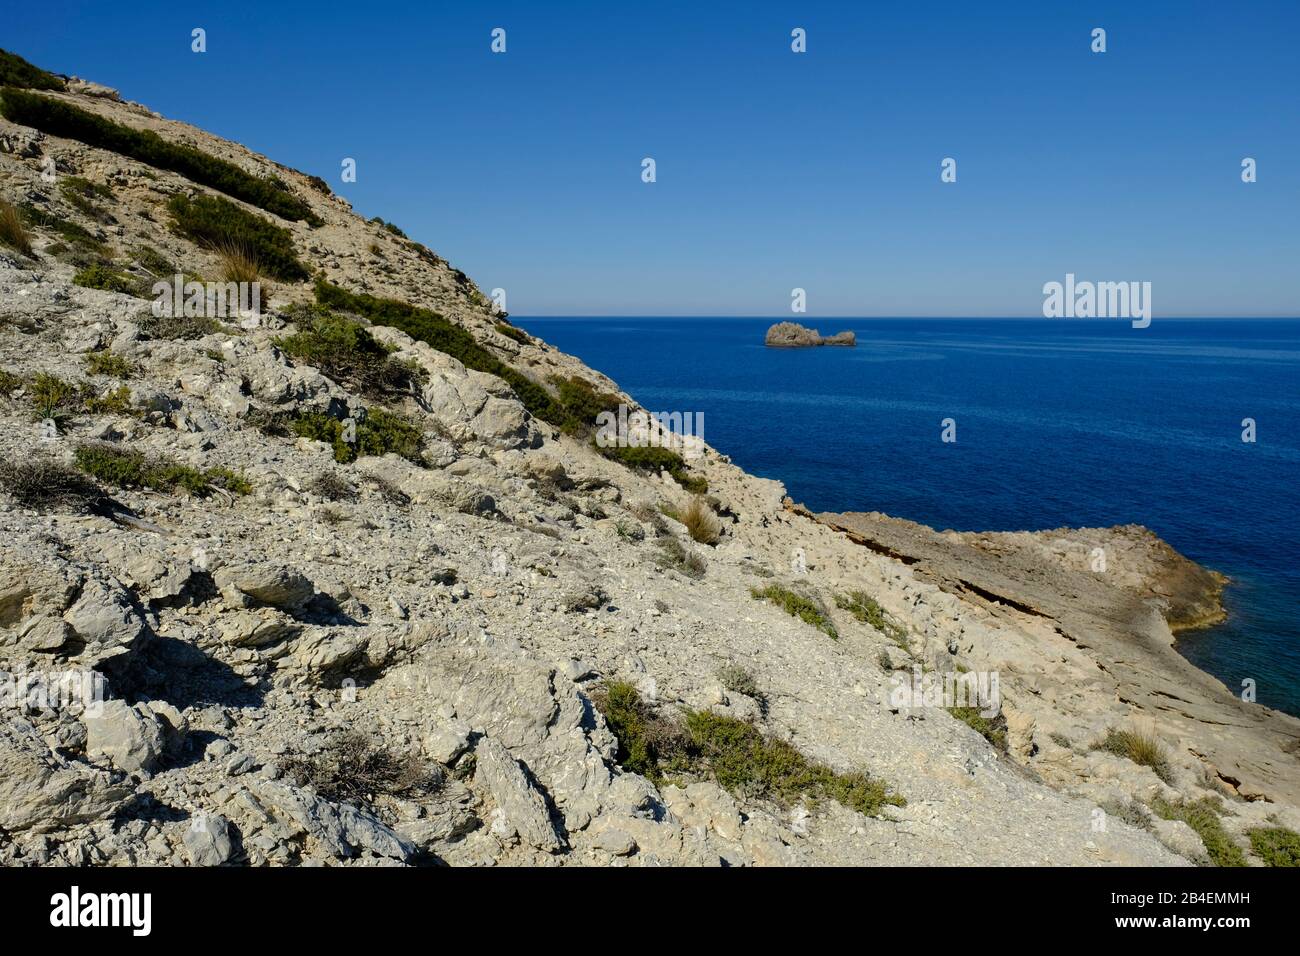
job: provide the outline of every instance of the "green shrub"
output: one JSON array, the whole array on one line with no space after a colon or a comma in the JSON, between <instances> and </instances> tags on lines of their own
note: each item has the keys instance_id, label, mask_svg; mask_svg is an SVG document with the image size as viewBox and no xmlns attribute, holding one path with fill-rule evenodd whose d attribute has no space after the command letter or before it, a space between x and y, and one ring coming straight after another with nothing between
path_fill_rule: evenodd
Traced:
<instances>
[{"instance_id":1,"label":"green shrub","mask_svg":"<svg viewBox=\"0 0 1300 956\"><path fill-rule=\"evenodd\" d=\"M31 226L51 231L80 253L89 255L102 259L107 257L108 253L107 247L89 231L78 224L29 203L23 205L21 209L24 220Z\"/></svg>"},{"instance_id":2,"label":"green shrub","mask_svg":"<svg viewBox=\"0 0 1300 956\"><path fill-rule=\"evenodd\" d=\"M746 721L702 711L686 711L683 721L654 711L628 682L610 681L592 693L592 701L619 743L617 761L625 770L641 774L659 785L677 774L710 777L735 796L770 800L787 806L802 800L832 799L849 808L868 815L877 815L886 805L903 806L906 800L864 772L839 773L809 759L790 743L771 737Z\"/></svg>"},{"instance_id":3,"label":"green shrub","mask_svg":"<svg viewBox=\"0 0 1300 956\"><path fill-rule=\"evenodd\" d=\"M136 413L131 401L131 392L128 386L123 385L100 396L89 394L84 395L82 407L86 413L93 414L133 415Z\"/></svg>"},{"instance_id":4,"label":"green shrub","mask_svg":"<svg viewBox=\"0 0 1300 956\"><path fill-rule=\"evenodd\" d=\"M28 393L40 419L57 420L80 408L82 392L76 385L43 372L37 374L28 384Z\"/></svg>"},{"instance_id":5,"label":"green shrub","mask_svg":"<svg viewBox=\"0 0 1300 956\"><path fill-rule=\"evenodd\" d=\"M66 82L59 77L35 66L16 54L0 49L0 86L42 90L61 91L66 89Z\"/></svg>"},{"instance_id":6,"label":"green shrub","mask_svg":"<svg viewBox=\"0 0 1300 956\"><path fill-rule=\"evenodd\" d=\"M397 328L413 338L461 361L467 368L495 375L507 382L527 409L537 417L552 424L560 425L563 420L562 410L545 388L503 362L478 342L470 332L429 310L416 307L402 301L351 292L323 280L317 280L314 293L318 303L329 308L362 316L374 324Z\"/></svg>"},{"instance_id":7,"label":"green shrub","mask_svg":"<svg viewBox=\"0 0 1300 956\"><path fill-rule=\"evenodd\" d=\"M1185 823L1199 835L1206 848L1209 859L1215 866L1236 867L1247 865L1244 853L1231 839L1221 824L1218 806L1212 797L1194 801L1181 800L1173 802L1157 797L1151 804L1153 811L1164 820L1179 820Z\"/></svg>"},{"instance_id":8,"label":"green shrub","mask_svg":"<svg viewBox=\"0 0 1300 956\"><path fill-rule=\"evenodd\" d=\"M592 702L601 713L619 745L617 761L625 770L643 775L657 784L662 783L666 774L683 772L689 768L688 740L677 722L659 716L643 701L634 686L627 682L611 681L598 688L592 695Z\"/></svg>"},{"instance_id":9,"label":"green shrub","mask_svg":"<svg viewBox=\"0 0 1300 956\"><path fill-rule=\"evenodd\" d=\"M362 324L342 318L319 306L308 307L293 315L300 330L294 334L277 339L275 343L292 358L314 366L336 382L370 397L380 397L395 393L409 392L427 376L421 367L393 359L388 348L375 340Z\"/></svg>"},{"instance_id":10,"label":"green shrub","mask_svg":"<svg viewBox=\"0 0 1300 956\"><path fill-rule=\"evenodd\" d=\"M528 334L520 329L504 322L497 322L494 327L501 334L523 345L531 344L532 340Z\"/></svg>"},{"instance_id":11,"label":"green shrub","mask_svg":"<svg viewBox=\"0 0 1300 956\"><path fill-rule=\"evenodd\" d=\"M167 203L174 230L206 248L215 249L232 244L242 246L257 262L266 275L288 282L305 280L308 276L307 270L297 258L290 231L244 209L230 201L217 196L199 195L192 198L177 195Z\"/></svg>"},{"instance_id":12,"label":"green shrub","mask_svg":"<svg viewBox=\"0 0 1300 956\"><path fill-rule=\"evenodd\" d=\"M137 370L135 365L125 358L110 351L89 352L85 358L86 369L89 374L110 376L124 379L133 377Z\"/></svg>"},{"instance_id":13,"label":"green shrub","mask_svg":"<svg viewBox=\"0 0 1300 956\"><path fill-rule=\"evenodd\" d=\"M649 472L667 471L674 480L687 491L697 494L702 494L708 490L708 480L702 476L689 474L683 457L670 449L656 446L634 447L623 447L613 446L597 448L605 457L615 460L636 471Z\"/></svg>"},{"instance_id":14,"label":"green shrub","mask_svg":"<svg viewBox=\"0 0 1300 956\"><path fill-rule=\"evenodd\" d=\"M156 168L174 172L192 181L248 203L289 221L305 221L314 226L322 224L304 201L292 195L282 181L253 176L234 164L207 154L193 147L169 142L153 131L135 129L112 121L59 100L10 88L0 93L0 113L11 122L38 129L50 135L72 139L126 156Z\"/></svg>"},{"instance_id":15,"label":"green shrub","mask_svg":"<svg viewBox=\"0 0 1300 956\"><path fill-rule=\"evenodd\" d=\"M23 380L18 376L4 369L0 369L0 396L7 398L22 386Z\"/></svg>"},{"instance_id":16,"label":"green shrub","mask_svg":"<svg viewBox=\"0 0 1300 956\"><path fill-rule=\"evenodd\" d=\"M424 464L422 455L423 435L418 427L400 416L382 409L370 409L363 420L355 424L355 441L348 442L344 422L320 412L306 413L295 420L292 427L296 435L331 444L336 462L349 463L362 456L381 456L391 452L418 464Z\"/></svg>"},{"instance_id":17,"label":"green shrub","mask_svg":"<svg viewBox=\"0 0 1300 956\"><path fill-rule=\"evenodd\" d=\"M1290 829L1279 827L1268 828L1253 828L1247 831L1253 853L1268 866L1277 867L1300 867L1300 835Z\"/></svg>"},{"instance_id":18,"label":"green shrub","mask_svg":"<svg viewBox=\"0 0 1300 956\"><path fill-rule=\"evenodd\" d=\"M564 377L556 376L550 381L556 388L560 419L558 424L565 433L577 436L590 436L596 431L598 415L605 412L616 412L620 403L619 397L611 394L600 392L589 382L577 376Z\"/></svg>"},{"instance_id":19,"label":"green shrub","mask_svg":"<svg viewBox=\"0 0 1300 956\"><path fill-rule=\"evenodd\" d=\"M1172 784L1173 771L1167 755L1158 738L1152 734L1134 730L1124 730L1111 728L1104 739L1093 747L1130 760L1137 764L1150 767L1164 783Z\"/></svg>"},{"instance_id":20,"label":"green shrub","mask_svg":"<svg viewBox=\"0 0 1300 956\"><path fill-rule=\"evenodd\" d=\"M878 602L864 591L856 590L846 594L836 595L835 602L837 607L847 611L858 621L869 625L906 650L908 646L906 629L899 624L880 606Z\"/></svg>"},{"instance_id":21,"label":"green shrub","mask_svg":"<svg viewBox=\"0 0 1300 956\"><path fill-rule=\"evenodd\" d=\"M824 765L811 761L790 743L762 733L757 727L745 721L704 711L686 713L686 729L702 764L723 788L737 795L770 799L781 804L790 805L802 799L818 800L828 798L866 815L878 815L885 805L903 806L906 802L902 797L892 793L885 784L860 771L841 774Z\"/></svg>"},{"instance_id":22,"label":"green shrub","mask_svg":"<svg viewBox=\"0 0 1300 956\"><path fill-rule=\"evenodd\" d=\"M75 274L73 280L74 284L84 287L109 292L122 293L139 297L140 285L137 280L107 265L96 263L82 269Z\"/></svg>"},{"instance_id":23,"label":"green shrub","mask_svg":"<svg viewBox=\"0 0 1300 956\"><path fill-rule=\"evenodd\" d=\"M137 247L134 251L134 257L137 264L145 271L155 278L172 277L178 272L177 267L160 252L150 246L145 245Z\"/></svg>"},{"instance_id":24,"label":"green shrub","mask_svg":"<svg viewBox=\"0 0 1300 956\"><path fill-rule=\"evenodd\" d=\"M251 483L242 475L225 468L214 468L202 471L189 466L154 457L138 451L105 443L88 443L76 447L75 456L78 467L86 474L106 484L124 488L147 488L159 491L182 492L201 497L211 494L214 488L223 488L232 493L241 495L251 492Z\"/></svg>"},{"instance_id":25,"label":"green shrub","mask_svg":"<svg viewBox=\"0 0 1300 956\"><path fill-rule=\"evenodd\" d=\"M751 595L756 599L765 600L779 607L787 613L821 630L834 639L838 639L838 634L831 620L819 603L780 585L773 584L761 589L751 589Z\"/></svg>"},{"instance_id":26,"label":"green shrub","mask_svg":"<svg viewBox=\"0 0 1300 956\"><path fill-rule=\"evenodd\" d=\"M952 716L966 724L982 736L999 751L1006 753L1008 749L1007 723L1004 715L1000 711L992 717L986 717L978 707L952 707L947 709Z\"/></svg>"}]
</instances>

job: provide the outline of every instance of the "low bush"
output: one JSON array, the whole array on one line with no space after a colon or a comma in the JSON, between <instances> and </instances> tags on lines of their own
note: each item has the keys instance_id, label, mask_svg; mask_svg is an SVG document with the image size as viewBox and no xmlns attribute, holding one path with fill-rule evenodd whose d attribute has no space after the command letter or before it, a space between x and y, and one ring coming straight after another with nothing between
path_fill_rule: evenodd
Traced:
<instances>
[{"instance_id":1,"label":"low bush","mask_svg":"<svg viewBox=\"0 0 1300 956\"><path fill-rule=\"evenodd\" d=\"M716 675L726 690L757 699L760 695L757 682L751 673L743 667L733 662L719 668Z\"/></svg>"},{"instance_id":2,"label":"low bush","mask_svg":"<svg viewBox=\"0 0 1300 956\"><path fill-rule=\"evenodd\" d=\"M350 463L361 457L394 453L415 463L423 465L423 434L417 426L398 415L381 409L369 409L364 419L354 424L354 435L349 435L344 422L320 412L305 413L294 421L292 427L296 435L331 444L335 460L341 463Z\"/></svg>"},{"instance_id":3,"label":"low bush","mask_svg":"<svg viewBox=\"0 0 1300 956\"><path fill-rule=\"evenodd\" d=\"M1247 865L1244 853L1230 838L1221 823L1219 806L1213 798L1205 798L1196 801L1180 800L1173 802L1157 797L1151 804L1152 810L1163 819L1182 821L1198 834L1205 846L1210 862L1217 866L1236 867Z\"/></svg>"},{"instance_id":4,"label":"low bush","mask_svg":"<svg viewBox=\"0 0 1300 956\"><path fill-rule=\"evenodd\" d=\"M174 172L192 181L248 203L289 221L305 221L314 226L322 221L312 213L307 203L293 195L282 181L254 176L232 163L207 154L191 146L169 142L153 131L132 128L50 97L10 88L0 93L0 113L11 122L38 129L50 135L71 139L126 156L156 168Z\"/></svg>"},{"instance_id":5,"label":"low bush","mask_svg":"<svg viewBox=\"0 0 1300 956\"><path fill-rule=\"evenodd\" d=\"M703 711L686 711L682 720L659 713L645 703L631 683L607 682L592 695L593 702L619 743L618 761L625 770L639 773L658 784L680 774L710 778L736 796L747 799L765 799L787 806L803 801L831 799L866 815L878 815L885 806L903 806L907 802L882 782L861 771L841 773L807 758L793 745L765 733L747 721Z\"/></svg>"},{"instance_id":6,"label":"low bush","mask_svg":"<svg viewBox=\"0 0 1300 956\"><path fill-rule=\"evenodd\" d=\"M35 66L16 54L0 49L0 86L56 91L66 90L66 82L59 77Z\"/></svg>"},{"instance_id":7,"label":"low bush","mask_svg":"<svg viewBox=\"0 0 1300 956\"><path fill-rule=\"evenodd\" d=\"M1251 844L1252 851L1265 865L1273 867L1300 867L1300 834L1284 827L1263 827L1248 829L1247 834Z\"/></svg>"},{"instance_id":8,"label":"low bush","mask_svg":"<svg viewBox=\"0 0 1300 956\"><path fill-rule=\"evenodd\" d=\"M89 374L102 375L125 379L133 377L137 371L136 366L125 358L110 351L101 351L88 353L85 358L86 369Z\"/></svg>"},{"instance_id":9,"label":"low bush","mask_svg":"<svg viewBox=\"0 0 1300 956\"><path fill-rule=\"evenodd\" d=\"M192 197L175 196L167 203L173 229L179 234L209 249L238 248L246 255L255 259L261 271L273 278L288 282L302 281L308 278L307 270L298 259L289 230L253 213L222 197L205 195Z\"/></svg>"},{"instance_id":10,"label":"low bush","mask_svg":"<svg viewBox=\"0 0 1300 956\"><path fill-rule=\"evenodd\" d=\"M222 467L201 470L107 443L88 443L76 447L75 454L77 466L86 474L108 485L125 488L146 488L159 491L182 492L201 497L206 496L219 488L240 496L251 492L251 483L243 475Z\"/></svg>"},{"instance_id":11,"label":"low bush","mask_svg":"<svg viewBox=\"0 0 1300 956\"><path fill-rule=\"evenodd\" d=\"M779 585L773 584L761 589L751 589L751 595L756 599L765 600L779 607L787 613L819 629L834 639L838 639L838 633L826 612L819 602Z\"/></svg>"},{"instance_id":12,"label":"low bush","mask_svg":"<svg viewBox=\"0 0 1300 956\"><path fill-rule=\"evenodd\" d=\"M389 348L375 340L362 324L340 317L318 305L297 309L293 317L299 327L297 333L277 339L275 343L292 358L313 366L338 383L369 397L381 397L397 393L409 393L428 376L421 367L394 359Z\"/></svg>"},{"instance_id":13,"label":"low bush","mask_svg":"<svg viewBox=\"0 0 1300 956\"><path fill-rule=\"evenodd\" d=\"M293 755L280 762L284 775L298 785L313 787L318 795L329 801L346 803L384 813L380 798L414 798L438 792L445 782L444 772L412 751L398 752L359 731L337 732L322 751L309 755Z\"/></svg>"},{"instance_id":14,"label":"low bush","mask_svg":"<svg viewBox=\"0 0 1300 956\"><path fill-rule=\"evenodd\" d=\"M140 283L132 277L105 264L95 263L80 270L73 277L74 284L84 287L103 291L119 293L140 297Z\"/></svg>"},{"instance_id":15,"label":"low bush","mask_svg":"<svg viewBox=\"0 0 1300 956\"><path fill-rule=\"evenodd\" d=\"M697 494L702 494L708 490L707 478L689 473L685 461L681 455L667 448L655 446L644 447L603 447L598 450L606 457L619 462L636 471L649 472L667 471L676 482L687 491Z\"/></svg>"},{"instance_id":16,"label":"low bush","mask_svg":"<svg viewBox=\"0 0 1300 956\"><path fill-rule=\"evenodd\" d=\"M320 279L314 287L317 303L332 309L362 316L374 324L397 328L413 338L461 361L467 368L495 375L509 384L523 405L535 416L557 426L563 422L563 411L544 387L503 362L478 342L470 332L430 310L418 308L402 301L351 292Z\"/></svg>"},{"instance_id":17,"label":"low bush","mask_svg":"<svg viewBox=\"0 0 1300 956\"><path fill-rule=\"evenodd\" d=\"M947 709L949 714L964 723L982 736L1000 752L1006 753L1008 749L1007 724L1005 717L1000 711L992 717L985 716L980 707L952 707Z\"/></svg>"},{"instance_id":18,"label":"low bush","mask_svg":"<svg viewBox=\"0 0 1300 956\"><path fill-rule=\"evenodd\" d=\"M864 591L857 590L844 594L836 595L835 602L837 607L847 611L858 621L867 624L906 650L908 646L906 629L899 624L880 606L878 602Z\"/></svg>"},{"instance_id":19,"label":"low bush","mask_svg":"<svg viewBox=\"0 0 1300 956\"><path fill-rule=\"evenodd\" d=\"M219 331L223 326L216 319L204 316L168 315L154 315L151 311L140 316L137 320L143 337L150 340L196 340Z\"/></svg>"},{"instance_id":20,"label":"low bush","mask_svg":"<svg viewBox=\"0 0 1300 956\"><path fill-rule=\"evenodd\" d=\"M19 461L0 459L0 488L21 506L41 511L59 510L84 512L106 498L97 484L77 471L59 462L41 456Z\"/></svg>"},{"instance_id":21,"label":"low bush","mask_svg":"<svg viewBox=\"0 0 1300 956\"><path fill-rule=\"evenodd\" d=\"M326 471L316 476L307 486L308 491L330 501L356 500L358 494L357 489L343 478L332 472Z\"/></svg>"},{"instance_id":22,"label":"low bush","mask_svg":"<svg viewBox=\"0 0 1300 956\"><path fill-rule=\"evenodd\" d=\"M504 322L497 322L494 327L501 334L521 344L527 345L532 343L532 338L527 333L520 329Z\"/></svg>"}]
</instances>

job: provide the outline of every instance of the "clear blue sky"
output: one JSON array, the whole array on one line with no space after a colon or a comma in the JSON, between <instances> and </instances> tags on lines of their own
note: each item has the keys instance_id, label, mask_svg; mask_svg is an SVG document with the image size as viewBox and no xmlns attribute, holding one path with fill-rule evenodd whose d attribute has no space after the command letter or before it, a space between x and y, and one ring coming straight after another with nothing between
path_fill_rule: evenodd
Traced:
<instances>
[{"instance_id":1,"label":"clear blue sky","mask_svg":"<svg viewBox=\"0 0 1300 956\"><path fill-rule=\"evenodd\" d=\"M513 314L772 315L788 313L791 287L806 288L810 315L1040 315L1043 283L1073 272L1081 279L1152 281L1155 315L1300 315L1300 4L1297 0L1189 2L1004 2L636 4L586 3L42 3L7 5L0 44L47 68L107 83L165 115L191 122L328 181L363 214L390 219L462 268L486 289L505 287ZM1258 183L1242 184L1239 164L1246 155L1258 160ZM808 53L790 52L790 30L798 25L808 32ZM358 183L338 182L342 157L358 160ZM943 157L958 160L957 184L938 180ZM508 53L489 52L492 28L507 29ZM207 30L208 53L190 52L190 30ZM1089 51L1093 27L1106 28L1108 53ZM641 183L641 159L657 161L658 183Z\"/></svg>"}]
</instances>

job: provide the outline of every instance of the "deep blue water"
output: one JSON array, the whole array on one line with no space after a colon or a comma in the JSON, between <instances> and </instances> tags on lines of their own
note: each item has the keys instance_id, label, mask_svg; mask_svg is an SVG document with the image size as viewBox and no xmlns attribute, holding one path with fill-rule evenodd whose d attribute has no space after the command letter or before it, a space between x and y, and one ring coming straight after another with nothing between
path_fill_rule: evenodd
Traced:
<instances>
[{"instance_id":1,"label":"deep blue water","mask_svg":"<svg viewBox=\"0 0 1300 956\"><path fill-rule=\"evenodd\" d=\"M1179 650L1239 693L1243 678L1255 679L1259 701L1300 715L1300 491L1300 321L1182 321L1156 318L1148 329L1133 329L1127 321L859 319L808 321L826 334L848 328L859 337L856 349L767 350L761 342L771 319L521 318L518 324L608 375L652 411L703 412L705 439L748 471L783 481L792 497L816 510L877 510L945 529L1011 530L1135 523L1147 525L1185 555L1231 576L1226 625L1180 637ZM940 442L941 419L956 419L957 443ZM1243 443L1241 421L1257 421L1257 442Z\"/></svg>"}]
</instances>

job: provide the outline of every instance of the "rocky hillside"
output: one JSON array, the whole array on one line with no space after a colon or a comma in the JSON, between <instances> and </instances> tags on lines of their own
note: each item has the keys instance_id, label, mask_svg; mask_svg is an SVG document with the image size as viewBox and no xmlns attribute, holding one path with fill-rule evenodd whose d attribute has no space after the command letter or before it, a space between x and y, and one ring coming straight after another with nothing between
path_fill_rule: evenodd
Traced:
<instances>
[{"instance_id":1,"label":"rocky hillside","mask_svg":"<svg viewBox=\"0 0 1300 956\"><path fill-rule=\"evenodd\" d=\"M18 69L6 60L0 118L0 668L9 674L0 731L0 862L27 864L473 865L1116 864L1274 863L1294 851L1300 722L1257 708L1267 726L1203 688L1184 713L1175 681L1138 695L1093 648L1086 615L1059 631L1051 615L1080 596L1053 589L1050 565L1035 594L1052 607L1010 606L966 570L961 588L906 550L793 508L780 484L748 475L710 448L697 458L663 447L599 448L592 438L597 414L633 401L603 376L508 323L464 274L392 225L358 215L323 182L86 83ZM213 315L210 302L158 315L156 283L258 281L262 309ZM1091 585L1121 596L1161 575L1126 529L1103 529L1064 549L1111 548L1112 563ZM898 695L912 681L990 677L1001 689L992 708ZM961 555L995 578L1006 556L984 546Z\"/></svg>"}]
</instances>

